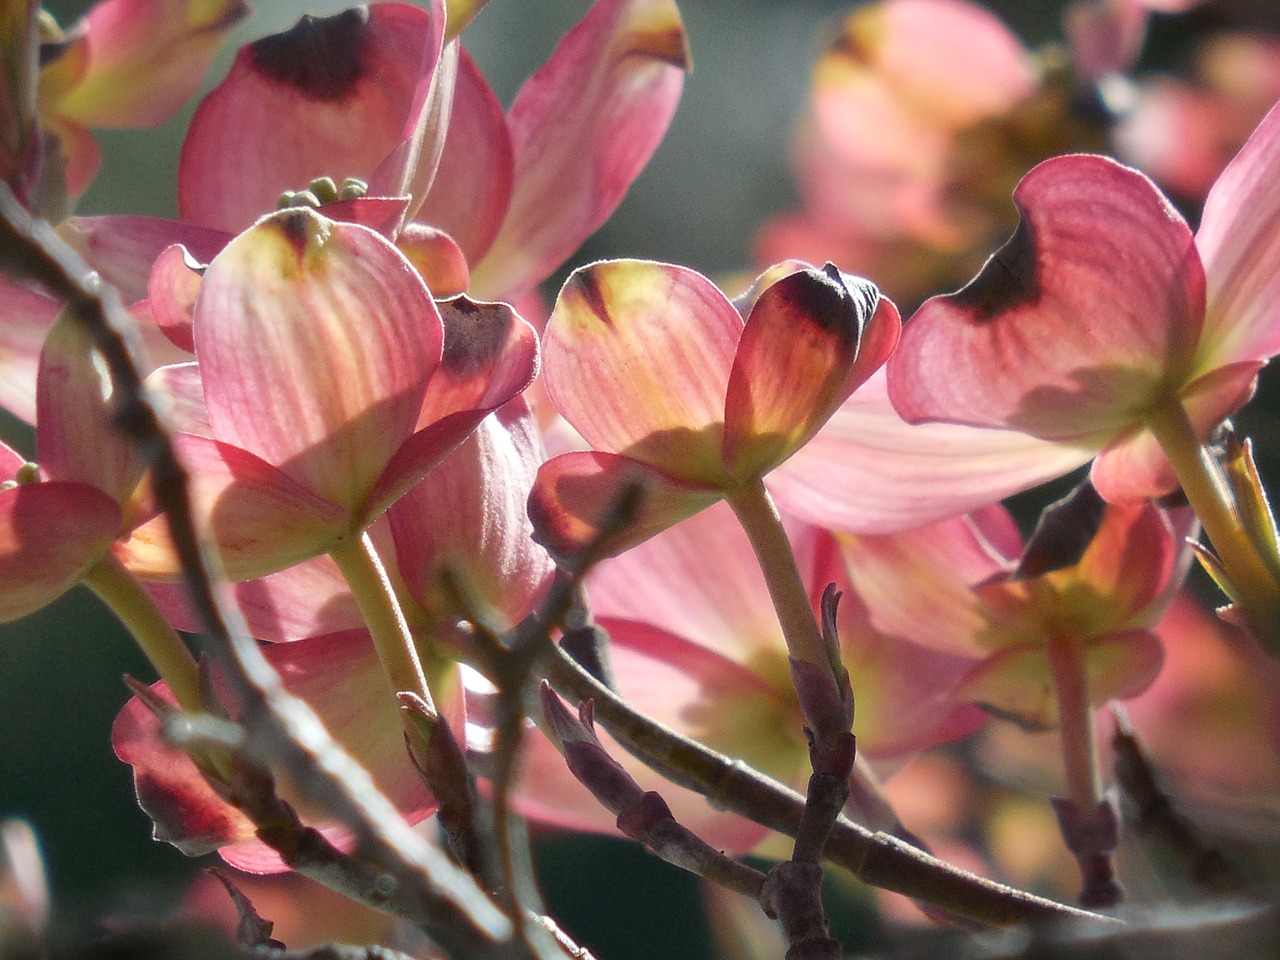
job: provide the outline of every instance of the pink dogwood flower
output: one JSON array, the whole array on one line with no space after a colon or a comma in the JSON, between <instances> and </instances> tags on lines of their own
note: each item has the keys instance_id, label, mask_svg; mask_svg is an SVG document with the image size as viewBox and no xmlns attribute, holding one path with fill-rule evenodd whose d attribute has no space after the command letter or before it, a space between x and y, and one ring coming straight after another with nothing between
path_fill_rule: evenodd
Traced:
<instances>
[{"instance_id":1,"label":"pink dogwood flower","mask_svg":"<svg viewBox=\"0 0 1280 960\"><path fill-rule=\"evenodd\" d=\"M306 208L293 208L264 219L227 246L210 265L201 282L191 327L197 362L159 370L155 376L177 397L180 449L191 468L231 579L251 579L327 551L331 544L359 532L418 481L488 413L524 388L537 370L536 336L510 308L466 300L435 302L415 270L387 240L363 226L333 222ZM152 523L131 540L127 560L143 576L172 575L172 560L162 527Z\"/></svg>"},{"instance_id":2,"label":"pink dogwood flower","mask_svg":"<svg viewBox=\"0 0 1280 960\"><path fill-rule=\"evenodd\" d=\"M387 573L406 598L405 613L426 664L431 664L431 687L453 730L465 729L466 709L458 670L450 658L461 651L453 624L462 615L453 598L459 593L501 618L494 626L502 630L530 613L554 571L549 557L532 543L523 507L542 453L529 407L517 398L484 420L429 476L394 506L372 531L383 555L393 559ZM326 557L308 561L262 579L233 585L233 595L252 635L268 642L264 652L292 692L312 704L333 734L373 771L378 784L411 823L427 817L435 807L406 751L398 706L350 591L333 561ZM261 873L286 869L275 854L253 839L249 822L218 795L187 757L164 743L156 716L137 698L122 711L112 734L117 755L133 766L138 795L163 837L190 853L219 848L226 861ZM179 588L159 583L151 588L171 621L182 630L196 627ZM159 684L152 690L167 698L167 688Z\"/></svg>"},{"instance_id":3,"label":"pink dogwood flower","mask_svg":"<svg viewBox=\"0 0 1280 960\"><path fill-rule=\"evenodd\" d=\"M1280 111L1272 111L1212 188L1197 235L1144 175L1100 156L1070 156L1047 161L1026 176L1015 193L1023 225L963 291L929 301L906 326L901 347L889 365L890 397L908 421L938 420L1008 428L1098 451L1091 476L1107 498L1122 500L1168 493L1178 483L1149 428L1174 405L1184 408L1201 440L1252 395L1258 370L1280 347L1271 315L1277 284L1265 253L1280 231L1280 196L1272 187L1280 162Z\"/></svg>"},{"instance_id":4,"label":"pink dogwood flower","mask_svg":"<svg viewBox=\"0 0 1280 960\"><path fill-rule=\"evenodd\" d=\"M76 584L117 545L117 540L149 515L145 491L139 487L144 471L142 461L112 421L112 384L99 365L84 328L69 316L52 328L40 355L38 402L42 422L36 438L39 468L33 471L13 449L0 443L0 563L5 570L0 592L0 620L17 619L46 605Z\"/></svg>"},{"instance_id":5,"label":"pink dogwood flower","mask_svg":"<svg viewBox=\"0 0 1280 960\"><path fill-rule=\"evenodd\" d=\"M1058 716L1048 648L1064 642L1080 643L1087 670L1091 704L1137 695L1153 681L1162 663L1161 644L1152 628L1172 598L1190 559L1182 537L1188 531L1185 514L1174 521L1153 505L1106 506L1096 532L1073 563L1041 571L1024 554L1023 542L1007 511L998 505L914 531L882 536L839 535L842 551L875 628L932 649L975 658L977 662L959 685L958 695L1032 728L1054 727Z\"/></svg>"},{"instance_id":6,"label":"pink dogwood flower","mask_svg":"<svg viewBox=\"0 0 1280 960\"><path fill-rule=\"evenodd\" d=\"M593 539L609 508L630 484L643 483L646 492L638 516L606 548L615 554L759 479L808 441L832 413L883 362L895 345L900 327L896 308L867 281L842 275L833 267L795 271L762 287L745 317L710 281L688 268L641 261L612 261L575 270L561 291L544 338L544 383L558 410L594 449L556 456L542 468L528 505L538 536L554 554L569 556Z\"/></svg>"}]
</instances>

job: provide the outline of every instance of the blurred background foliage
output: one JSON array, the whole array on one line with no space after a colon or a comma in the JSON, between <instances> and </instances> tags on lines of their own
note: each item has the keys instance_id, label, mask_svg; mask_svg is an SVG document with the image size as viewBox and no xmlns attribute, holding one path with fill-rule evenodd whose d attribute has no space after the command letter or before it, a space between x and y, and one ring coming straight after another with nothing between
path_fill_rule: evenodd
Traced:
<instances>
[{"instance_id":1,"label":"blurred background foliage","mask_svg":"<svg viewBox=\"0 0 1280 960\"><path fill-rule=\"evenodd\" d=\"M129 770L112 755L108 730L126 695L122 674L152 678L124 632L81 590L49 609L0 632L0 815L28 818L44 843L62 934L80 936L99 928L103 917L159 917L181 896L187 880L204 865L149 839L149 823L133 802ZM805 104L811 64L822 28L851 4L829 0L679 0L691 40L694 68L670 134L615 216L570 263L610 256L646 257L683 263L714 274L747 268L752 233L767 216L796 204L789 165L789 135ZM699 893L692 880L621 841L542 834L538 843L550 907L571 932L606 960L645 956L710 957L707 927L694 907ZM155 131L102 131L104 169L77 210L85 214L128 212L172 216L176 213L176 156L191 112L189 108ZM587 9L587 0L492 0L464 37L502 100L509 103L521 80L542 62L558 38ZM1280 27L1275 0L1211 4L1189 17L1156 19L1143 67L1175 65L1197 36L1232 25ZM330 14L346 5L339 0L258 0L257 9L213 67L206 88L224 74L237 44L290 26L301 13ZM1033 47L1058 37L1061 2L989 4ZM871 943L875 930L856 926L858 910L839 932L848 949ZM48 3L59 22L69 25L89 6L84 0ZM848 902L859 898L851 883L832 882L833 897ZM1275 436L1269 419L1248 424L1245 431ZM547 286L551 296L562 274Z\"/></svg>"}]
</instances>

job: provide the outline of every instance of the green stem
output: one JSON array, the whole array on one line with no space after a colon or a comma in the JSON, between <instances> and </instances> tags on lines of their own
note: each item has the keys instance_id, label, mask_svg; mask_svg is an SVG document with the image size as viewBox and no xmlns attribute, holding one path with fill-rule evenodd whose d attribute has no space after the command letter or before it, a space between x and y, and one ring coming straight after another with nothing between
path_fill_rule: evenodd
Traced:
<instances>
[{"instance_id":1,"label":"green stem","mask_svg":"<svg viewBox=\"0 0 1280 960\"><path fill-rule=\"evenodd\" d=\"M108 553L84 575L83 581L111 610L130 632L158 673L168 684L182 709L189 712L198 712L202 710L196 661L182 639L165 618L153 599L135 578L112 553Z\"/></svg>"},{"instance_id":2,"label":"green stem","mask_svg":"<svg viewBox=\"0 0 1280 960\"><path fill-rule=\"evenodd\" d=\"M367 534L363 533L357 537L341 541L330 550L330 554L352 591L394 693L409 692L419 697L431 716L437 715L417 649L389 578ZM417 736L416 730L405 721L412 736Z\"/></svg>"},{"instance_id":3,"label":"green stem","mask_svg":"<svg viewBox=\"0 0 1280 960\"><path fill-rule=\"evenodd\" d=\"M1231 599L1243 607L1261 642L1274 652L1280 636L1280 585L1258 551L1216 462L1196 437L1194 427L1178 398L1169 398L1148 412L1146 423L1167 456L1191 505L1195 511L1235 591Z\"/></svg>"},{"instance_id":4,"label":"green stem","mask_svg":"<svg viewBox=\"0 0 1280 960\"><path fill-rule=\"evenodd\" d=\"M839 676L843 668L827 650L789 540L775 506L761 480L755 479L734 492L727 498L750 542L764 576L791 657L818 666L830 668L834 676Z\"/></svg>"},{"instance_id":5,"label":"green stem","mask_svg":"<svg viewBox=\"0 0 1280 960\"><path fill-rule=\"evenodd\" d=\"M1049 638L1047 652L1055 684L1058 706L1059 726L1068 798L1083 812L1094 810L1103 798L1101 780L1097 756L1093 715L1090 699L1084 642L1075 636L1061 635Z\"/></svg>"}]
</instances>

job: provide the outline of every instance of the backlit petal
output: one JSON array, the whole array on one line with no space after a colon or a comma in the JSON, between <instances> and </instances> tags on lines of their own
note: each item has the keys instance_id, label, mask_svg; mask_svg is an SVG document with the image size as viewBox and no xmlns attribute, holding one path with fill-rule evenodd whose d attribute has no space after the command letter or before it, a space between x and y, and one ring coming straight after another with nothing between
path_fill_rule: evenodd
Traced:
<instances>
[{"instance_id":1,"label":"backlit petal","mask_svg":"<svg viewBox=\"0 0 1280 960\"><path fill-rule=\"evenodd\" d=\"M744 480L766 473L808 441L853 391L884 363L897 341L900 325L896 309L869 281L842 276L832 264L823 270L809 270L791 274L766 288L751 308L734 360L725 403L724 461L732 475Z\"/></svg>"},{"instance_id":2,"label":"backlit petal","mask_svg":"<svg viewBox=\"0 0 1280 960\"><path fill-rule=\"evenodd\" d=\"M277 469L245 451L201 437L179 434L174 439L180 455L192 477L196 514L211 527L226 577L234 581L256 579L325 552L335 539L350 530L351 518L347 511L312 494ZM180 574L165 517L157 517L133 530L129 539L118 544L115 552L137 577L173 580Z\"/></svg>"},{"instance_id":3,"label":"backlit petal","mask_svg":"<svg viewBox=\"0 0 1280 960\"><path fill-rule=\"evenodd\" d=\"M119 505L100 490L81 483L37 482L0 492L0 622L16 619L44 607L80 581L82 574L103 556L117 533L121 518Z\"/></svg>"},{"instance_id":4,"label":"backlit petal","mask_svg":"<svg viewBox=\"0 0 1280 960\"><path fill-rule=\"evenodd\" d=\"M442 336L439 315L422 281L395 248L378 234L357 225L334 223L305 208L294 208L265 219L230 244L207 269L196 310L195 337L209 417L216 436L272 463L319 496L353 510L361 508L381 473L413 429L429 379L440 359Z\"/></svg>"},{"instance_id":5,"label":"backlit petal","mask_svg":"<svg viewBox=\"0 0 1280 960\"><path fill-rule=\"evenodd\" d=\"M971 700L1030 729L1049 729L1058 723L1057 703L1048 656L1043 645L1010 648L992 656L977 667L966 679L961 689L962 694ZM1110 699L1122 699L1137 695L1154 681L1164 659L1160 639L1153 633L1139 630L1110 635L1088 643L1085 651L1091 704L1098 706Z\"/></svg>"},{"instance_id":6,"label":"backlit petal","mask_svg":"<svg viewBox=\"0 0 1280 960\"><path fill-rule=\"evenodd\" d=\"M683 24L673 0L598 0L579 24L566 34L548 62L524 83L508 115L515 152L515 192L498 237L484 259L473 270L473 289L485 297L513 296L533 287L569 256L611 214L664 135L679 99L689 59Z\"/></svg>"},{"instance_id":7,"label":"backlit petal","mask_svg":"<svg viewBox=\"0 0 1280 960\"><path fill-rule=\"evenodd\" d=\"M418 220L444 230L457 241L470 264L477 264L491 244L507 212L513 181L514 155L502 107L474 61L463 51L460 57L448 130L435 180L416 216Z\"/></svg>"},{"instance_id":8,"label":"backlit petal","mask_svg":"<svg viewBox=\"0 0 1280 960\"><path fill-rule=\"evenodd\" d=\"M519 395L536 377L539 359L537 332L506 303L477 303L464 295L436 303L444 323L444 344L441 362L430 381L418 418L416 432L405 442L386 469L362 515L371 520L413 486L468 435L491 412Z\"/></svg>"},{"instance_id":9,"label":"backlit petal","mask_svg":"<svg viewBox=\"0 0 1280 960\"><path fill-rule=\"evenodd\" d=\"M806 445L765 479L780 507L813 523L858 533L880 534L918 527L969 511L1061 475L1090 460L1096 448L1051 443L1012 431L938 423L907 425L890 406L883 369L856 391Z\"/></svg>"},{"instance_id":10,"label":"backlit petal","mask_svg":"<svg viewBox=\"0 0 1280 960\"><path fill-rule=\"evenodd\" d=\"M103 0L92 7L86 17L88 59L85 72L72 90L57 104L59 113L85 125L99 127L149 127L163 122L194 94L208 66L233 27L251 11L246 0Z\"/></svg>"},{"instance_id":11,"label":"backlit petal","mask_svg":"<svg viewBox=\"0 0 1280 960\"><path fill-rule=\"evenodd\" d=\"M1023 220L1014 236L961 292L929 300L905 327L900 348L889 363L890 395L897 410L909 421L938 420L1017 429L1047 439L1088 441L1117 432L1139 418L1163 394L1179 390L1189 373L1203 318L1204 278L1188 226L1148 179L1139 173L1102 157L1079 155L1045 161L1024 177L1014 195Z\"/></svg>"},{"instance_id":12,"label":"backlit petal","mask_svg":"<svg viewBox=\"0 0 1280 960\"><path fill-rule=\"evenodd\" d=\"M1280 275L1272 268L1280 254L1280 109L1273 108L1215 183L1208 196L1196 242L1205 266L1208 288L1208 305L1200 366L1221 364L1235 360L1266 359L1280 351Z\"/></svg>"},{"instance_id":13,"label":"backlit petal","mask_svg":"<svg viewBox=\"0 0 1280 960\"><path fill-rule=\"evenodd\" d=\"M937 524L887 536L839 536L841 547L855 589L868 608L872 624L883 633L900 637L936 650L973 655L984 651L975 638L987 622L971 586L1009 569L1009 561L994 550L970 517L960 517Z\"/></svg>"},{"instance_id":14,"label":"backlit petal","mask_svg":"<svg viewBox=\"0 0 1280 960\"><path fill-rule=\"evenodd\" d=\"M639 510L624 528L601 545L604 555L618 554L721 499L719 491L678 483L642 463L626 457L593 451L565 454L551 459L540 469L527 506L537 540L557 559L571 564L584 547L595 542L601 534L601 525L611 520L631 490L639 490Z\"/></svg>"},{"instance_id":15,"label":"backlit petal","mask_svg":"<svg viewBox=\"0 0 1280 960\"><path fill-rule=\"evenodd\" d=\"M543 339L546 388L560 413L596 448L621 453L650 464L677 478L715 482L724 476L721 447L726 390L744 320L712 282L688 268L641 261L611 261L579 269L565 282Z\"/></svg>"},{"instance_id":16,"label":"backlit petal","mask_svg":"<svg viewBox=\"0 0 1280 960\"><path fill-rule=\"evenodd\" d=\"M541 440L527 405L517 399L487 418L419 484L389 509L388 517L401 573L412 595L426 609L439 617L471 612L453 610L456 591L503 615L507 629L528 614L548 583L555 566L546 552L532 541L533 528L526 510L529 493L543 458Z\"/></svg>"},{"instance_id":17,"label":"backlit petal","mask_svg":"<svg viewBox=\"0 0 1280 960\"><path fill-rule=\"evenodd\" d=\"M127 503L146 469L135 443L116 425L118 399L104 360L93 348L87 326L65 313L51 330L42 349L37 394L40 428L37 433L37 457L44 475L53 480L72 481L99 488L118 503Z\"/></svg>"},{"instance_id":18,"label":"backlit petal","mask_svg":"<svg viewBox=\"0 0 1280 960\"><path fill-rule=\"evenodd\" d=\"M226 79L200 103L184 143L179 167L179 207L183 220L237 232L274 207L282 191L302 189L316 176L371 178L378 166L403 142L415 119L410 112L426 98L421 84L430 82L441 47L442 17L402 2L353 9L325 18L305 17L288 32L261 39L241 49ZM374 189L376 194L395 195L402 190Z\"/></svg>"}]
</instances>

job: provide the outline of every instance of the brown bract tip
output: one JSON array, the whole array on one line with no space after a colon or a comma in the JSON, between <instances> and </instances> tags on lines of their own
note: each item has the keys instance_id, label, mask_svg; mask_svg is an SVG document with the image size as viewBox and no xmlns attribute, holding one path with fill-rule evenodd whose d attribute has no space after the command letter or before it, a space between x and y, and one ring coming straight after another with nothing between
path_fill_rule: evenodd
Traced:
<instances>
[{"instance_id":1,"label":"brown bract tip","mask_svg":"<svg viewBox=\"0 0 1280 960\"><path fill-rule=\"evenodd\" d=\"M368 35L369 13L367 7L357 7L326 18L305 15L289 31L262 38L249 46L256 69L279 83L293 87L303 96L313 100L328 101L340 100L349 95L366 72L365 55Z\"/></svg>"},{"instance_id":2,"label":"brown bract tip","mask_svg":"<svg viewBox=\"0 0 1280 960\"><path fill-rule=\"evenodd\" d=\"M1041 296L1034 229L1023 219L1009 240L987 260L982 269L966 286L948 297L954 305L971 310L976 314L975 321L982 323L989 322L1002 312L1018 307L1035 303Z\"/></svg>"},{"instance_id":3,"label":"brown bract tip","mask_svg":"<svg viewBox=\"0 0 1280 960\"><path fill-rule=\"evenodd\" d=\"M445 336L441 363L443 368L457 375L469 375L487 367L501 354L508 341L512 327L517 321L517 313L505 303L475 301L464 295L437 302L443 322Z\"/></svg>"}]
</instances>

